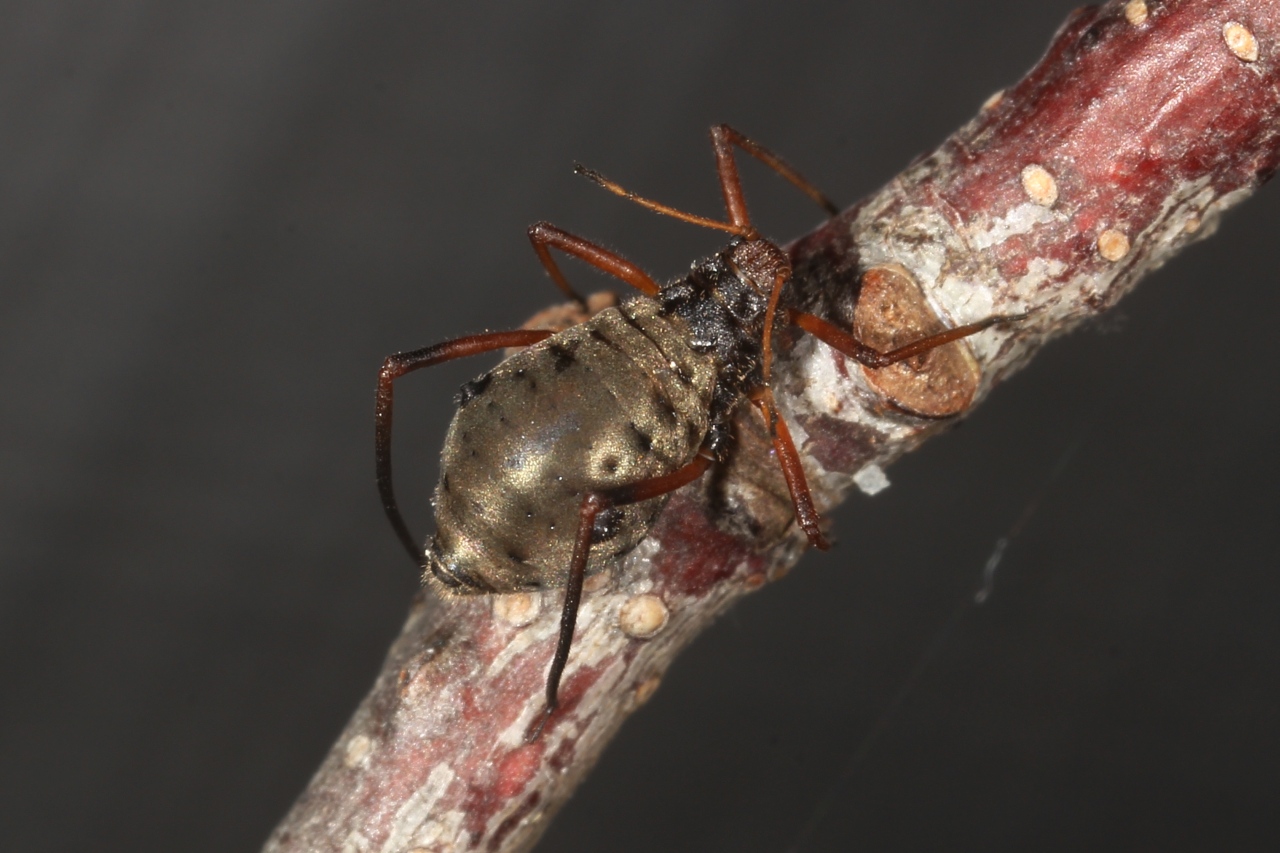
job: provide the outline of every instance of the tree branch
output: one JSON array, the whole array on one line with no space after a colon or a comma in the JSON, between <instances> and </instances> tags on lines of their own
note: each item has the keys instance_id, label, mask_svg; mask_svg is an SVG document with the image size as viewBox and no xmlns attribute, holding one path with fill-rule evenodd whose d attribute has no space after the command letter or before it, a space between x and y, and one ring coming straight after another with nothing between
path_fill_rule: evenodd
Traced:
<instances>
[{"instance_id":1,"label":"tree branch","mask_svg":"<svg viewBox=\"0 0 1280 853\"><path fill-rule=\"evenodd\" d=\"M881 350L945 327L1001 314L1027 316L890 369L864 370L805 334L780 339L775 391L804 459L818 505L829 509L853 486L877 491L884 466L960 417L1051 339L1116 303L1139 279L1189 243L1212 233L1221 214L1270 177L1280 156L1280 0L1130 2L1080 9L1061 29L1043 60L1021 82L991 99L975 119L879 192L791 246L796 304L854 330ZM558 712L537 743L525 744L522 736L542 706L542 687L554 640L560 592L443 601L422 593L371 692L302 796L268 842L266 851L527 850L630 712L650 696L676 654L734 600L787 572L805 549L791 522L791 506L757 415L744 409L738 421L739 447L730 463L674 497L647 540L612 569L589 580Z\"/></svg>"}]
</instances>

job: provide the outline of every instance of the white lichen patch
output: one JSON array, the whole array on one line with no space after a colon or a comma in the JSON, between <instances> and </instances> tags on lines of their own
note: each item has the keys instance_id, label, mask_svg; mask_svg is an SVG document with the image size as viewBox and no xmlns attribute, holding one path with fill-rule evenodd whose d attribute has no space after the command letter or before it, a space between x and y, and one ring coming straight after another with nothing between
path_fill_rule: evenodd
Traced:
<instances>
[{"instance_id":1,"label":"white lichen patch","mask_svg":"<svg viewBox=\"0 0 1280 853\"><path fill-rule=\"evenodd\" d=\"M1064 266L1058 261L1031 260L1025 281L1017 283L1001 281L993 270L959 270L965 266L957 263L1014 236L1028 233L1038 226L1063 222L1067 218L1063 213L1029 202L1012 207L1004 216L994 219L983 217L973 223L956 227L935 209L905 205L902 211L887 212L893 193L903 191L895 184L891 191L870 202L853 227L863 265L899 264L906 267L921 287L936 314L952 325L980 321L996 314L1021 314L1033 306L1035 292L1021 290L1059 276ZM995 327L967 340L966 345L984 364L1000 350L1010 334ZM876 231L875 216L885 216L898 223L892 231ZM818 371L806 370L824 391L832 387ZM886 439L892 441L906 438L887 423ZM857 419L879 428L867 414L857 411ZM813 393L809 393L810 402L818 402ZM839 393L848 395L848 391L840 386ZM810 359L820 365L822 359Z\"/></svg>"},{"instance_id":2,"label":"white lichen patch","mask_svg":"<svg viewBox=\"0 0 1280 853\"><path fill-rule=\"evenodd\" d=\"M936 280L951 261L952 255L964 247L954 245L956 234L950 223L935 209L907 205L892 217L896 227L889 231L883 231L876 228L878 214L883 213L884 203L867 205L850 227L850 236L856 240L858 253L864 270L879 265L902 265L922 284Z\"/></svg>"},{"instance_id":3,"label":"white lichen patch","mask_svg":"<svg viewBox=\"0 0 1280 853\"><path fill-rule=\"evenodd\" d=\"M524 745L526 735L534 724L534 719L541 716L545 711L541 694L536 694L536 698L532 698L527 704L523 713L517 716L514 722L498 734L495 740L498 745L511 749Z\"/></svg>"},{"instance_id":4,"label":"white lichen patch","mask_svg":"<svg viewBox=\"0 0 1280 853\"><path fill-rule=\"evenodd\" d=\"M1067 265L1058 259L1038 257L1030 260L1025 274L1017 280L1015 288L1017 292L1025 294L1032 293L1057 280L1067 271ZM1000 306L1001 313L1015 313L1026 308L1026 302L1021 302L1017 304L1007 304Z\"/></svg>"},{"instance_id":5,"label":"white lichen patch","mask_svg":"<svg viewBox=\"0 0 1280 853\"><path fill-rule=\"evenodd\" d=\"M910 432L896 420L877 416L872 409L882 401L882 394L867 383L863 367L855 361L828 349L803 360L802 384L794 390L802 395L799 400L783 395L789 402L780 404L784 416L794 411L809 411L820 414L834 414L830 409L819 408L815 403L819 401L829 402L828 395L833 393L841 396L852 403L843 402L841 420L859 423L890 440L904 440ZM830 472L818 472L819 483L809 485L843 491L851 484L851 476L847 474L834 474L835 480L823 481ZM797 447L803 449L810 441L808 433L797 419L789 416L788 423ZM842 373L837 366L842 360L846 372ZM822 391L814 390L819 387L816 383L824 383Z\"/></svg>"},{"instance_id":6,"label":"white lichen patch","mask_svg":"<svg viewBox=\"0 0 1280 853\"><path fill-rule=\"evenodd\" d=\"M1251 63L1257 61L1259 55L1258 42L1250 30L1238 22L1229 22L1224 25L1222 35L1229 50L1237 57L1243 61Z\"/></svg>"},{"instance_id":7,"label":"white lichen patch","mask_svg":"<svg viewBox=\"0 0 1280 853\"><path fill-rule=\"evenodd\" d=\"M373 747L373 740L366 735L360 734L351 738L347 743L343 756L345 767L354 768L364 763L372 751Z\"/></svg>"},{"instance_id":8,"label":"white lichen patch","mask_svg":"<svg viewBox=\"0 0 1280 853\"><path fill-rule=\"evenodd\" d=\"M627 586L627 591L632 594L647 592L652 586L651 578L653 566L652 561L660 549L660 544L656 538L650 536L645 538L628 554L624 557L620 572L620 579L631 579Z\"/></svg>"},{"instance_id":9,"label":"white lichen patch","mask_svg":"<svg viewBox=\"0 0 1280 853\"><path fill-rule=\"evenodd\" d=\"M1157 268L1169 254L1189 241L1207 237L1215 230L1218 218L1215 212L1218 203L1216 193L1208 178L1202 179L1178 186L1164 201L1159 212L1148 227L1138 235L1138 239L1156 247L1150 254L1146 270Z\"/></svg>"},{"instance_id":10,"label":"white lichen patch","mask_svg":"<svg viewBox=\"0 0 1280 853\"><path fill-rule=\"evenodd\" d=\"M849 378L838 371L835 353L827 347L825 352L818 349L815 340L804 338L796 347L794 363L802 366L804 374L800 379L800 386L804 392L800 412L833 416L841 412L850 393ZM788 423L797 447L803 447L807 439L807 435L794 417L788 417ZM784 405L783 415L791 414Z\"/></svg>"},{"instance_id":11,"label":"white lichen patch","mask_svg":"<svg viewBox=\"0 0 1280 853\"><path fill-rule=\"evenodd\" d=\"M980 321L997 313L995 309L992 290L987 287L978 286L970 279L957 276L948 276L936 287L930 295L938 310L939 314L957 325ZM972 344L976 339L972 337L967 340Z\"/></svg>"},{"instance_id":12,"label":"white lichen patch","mask_svg":"<svg viewBox=\"0 0 1280 853\"><path fill-rule=\"evenodd\" d=\"M404 704L422 708L421 721L423 735L427 737L444 737L461 722L465 709L460 692L460 684L447 683L430 694L430 701L425 701L419 696L406 697ZM476 678L481 677L479 671L475 671Z\"/></svg>"},{"instance_id":13,"label":"white lichen patch","mask_svg":"<svg viewBox=\"0 0 1280 853\"><path fill-rule=\"evenodd\" d=\"M863 493L873 496L890 487L890 482L883 468L879 464L871 463L860 469L853 477L854 482Z\"/></svg>"},{"instance_id":14,"label":"white lichen patch","mask_svg":"<svg viewBox=\"0 0 1280 853\"><path fill-rule=\"evenodd\" d=\"M775 393L781 412L787 421L797 448L804 448L810 441L799 414L833 415L838 411L840 420L858 424L881 436L883 441L891 445L907 440L915 431L901 420L875 414L882 396L868 385L861 367L851 359L845 359L834 351L809 339L800 342L788 363L790 369L798 369L786 382L775 384ZM805 453L804 467L813 496L819 507L833 505L854 483L854 477L847 473L827 470ZM842 359L847 373L837 367ZM833 405L831 395L839 398L838 405Z\"/></svg>"},{"instance_id":15,"label":"white lichen patch","mask_svg":"<svg viewBox=\"0 0 1280 853\"><path fill-rule=\"evenodd\" d=\"M809 435L797 413L833 416L840 412L845 412L841 419L848 420L851 415L856 420L865 413L860 406L847 406L845 401L858 395L858 386L850 375L842 374L836 366L842 357L829 348L819 347L813 339L803 339L797 346L795 353L796 357L789 365L801 367L799 376L785 387L775 386L775 395L781 415L786 419L796 448L804 450L809 441ZM822 502L832 490L839 492L845 486L829 482L828 473L814 460L805 454L807 464L805 470L816 501ZM847 368L856 371L855 363L849 362Z\"/></svg>"},{"instance_id":16,"label":"white lichen patch","mask_svg":"<svg viewBox=\"0 0 1280 853\"><path fill-rule=\"evenodd\" d=\"M1010 209L1005 216L991 220L985 223L969 227L965 236L972 247L978 250L984 250L1003 242L1013 236L1029 233L1037 226L1056 222L1059 216L1040 203L1024 203ZM1053 197L1056 199L1056 188Z\"/></svg>"},{"instance_id":17,"label":"white lichen patch","mask_svg":"<svg viewBox=\"0 0 1280 853\"><path fill-rule=\"evenodd\" d=\"M1147 5L1143 0L1129 0L1124 7L1124 14L1126 19L1131 25L1138 26L1146 22L1148 18L1149 12Z\"/></svg>"},{"instance_id":18,"label":"white lichen patch","mask_svg":"<svg viewBox=\"0 0 1280 853\"><path fill-rule=\"evenodd\" d=\"M647 639L653 637L665 627L670 617L670 612L664 601L656 595L640 595L632 598L625 602L618 611L618 627L628 636L639 639Z\"/></svg>"},{"instance_id":19,"label":"white lichen patch","mask_svg":"<svg viewBox=\"0 0 1280 853\"><path fill-rule=\"evenodd\" d=\"M1140 272L1144 274L1157 269L1175 252L1190 241L1202 239L1212 235L1216 230L1223 212L1252 193L1252 188L1242 188L1218 197L1208 176L1179 186L1163 201L1160 211L1148 226L1133 240L1154 248L1144 253Z\"/></svg>"},{"instance_id":20,"label":"white lichen patch","mask_svg":"<svg viewBox=\"0 0 1280 853\"><path fill-rule=\"evenodd\" d=\"M466 837L461 828L465 815L461 810L454 810L436 819L427 821L414 836L415 847L410 849L407 853L436 853L444 849L457 849L452 846L453 840Z\"/></svg>"},{"instance_id":21,"label":"white lichen patch","mask_svg":"<svg viewBox=\"0 0 1280 853\"><path fill-rule=\"evenodd\" d=\"M625 667L618 659L622 644L617 630L618 614L627 602L638 596L616 592L584 596L578 612L577 628L571 654L567 663L562 682L569 680L576 671L584 667L598 667L612 660L618 664L618 671L612 675L602 675L592 689L609 689ZM557 610L554 620L549 618L537 627L541 645L547 650L548 662L555 643L559 614ZM647 579L643 585L647 589L652 587L652 579ZM650 553L655 553L656 541L651 547ZM652 540L647 538L636 550Z\"/></svg>"},{"instance_id":22,"label":"white lichen patch","mask_svg":"<svg viewBox=\"0 0 1280 853\"><path fill-rule=\"evenodd\" d=\"M1200 239L1213 234L1220 223L1221 216L1229 209L1249 197L1256 189L1255 185L1236 189L1210 201L1204 208L1202 215L1202 232L1197 235ZM1206 191L1208 195L1212 196L1212 191Z\"/></svg>"},{"instance_id":23,"label":"white lichen patch","mask_svg":"<svg viewBox=\"0 0 1280 853\"><path fill-rule=\"evenodd\" d=\"M485 679L494 678L511 664L513 660L535 646L545 646L549 636L555 632L555 621L558 616L558 610L555 606L548 608L539 607L540 616L543 610L550 610L552 614L540 620L535 620L523 630L513 635L503 648L494 656L484 675ZM563 596L563 591L552 591L543 595Z\"/></svg>"},{"instance_id":24,"label":"white lichen patch","mask_svg":"<svg viewBox=\"0 0 1280 853\"><path fill-rule=\"evenodd\" d=\"M811 344L801 358L805 368L805 402L814 415L838 415L845 406L845 395L842 388L847 381L837 369L835 356L814 352ZM799 425L791 425L791 432L796 433L799 429L799 434L791 434L798 447L804 447L805 439L809 437ZM788 424L795 419L788 419Z\"/></svg>"},{"instance_id":25,"label":"white lichen patch","mask_svg":"<svg viewBox=\"0 0 1280 853\"><path fill-rule=\"evenodd\" d=\"M372 847L371 843L363 833L357 830L352 832L344 841L340 849L342 853L367 853Z\"/></svg>"},{"instance_id":26,"label":"white lichen patch","mask_svg":"<svg viewBox=\"0 0 1280 853\"><path fill-rule=\"evenodd\" d=\"M1036 204L1046 208L1053 206L1058 198L1058 189L1056 181L1051 173L1040 164L1031 164L1023 168L1020 176L1023 188L1029 198Z\"/></svg>"},{"instance_id":27,"label":"white lichen patch","mask_svg":"<svg viewBox=\"0 0 1280 853\"><path fill-rule=\"evenodd\" d=\"M438 764L432 770L424 784L401 805L392 821L391 830L381 849L382 853L399 853L412 846L421 846L429 841L419 836L420 832L429 831L440 822L438 816L433 815L434 807L456 777L449 765Z\"/></svg>"}]
</instances>

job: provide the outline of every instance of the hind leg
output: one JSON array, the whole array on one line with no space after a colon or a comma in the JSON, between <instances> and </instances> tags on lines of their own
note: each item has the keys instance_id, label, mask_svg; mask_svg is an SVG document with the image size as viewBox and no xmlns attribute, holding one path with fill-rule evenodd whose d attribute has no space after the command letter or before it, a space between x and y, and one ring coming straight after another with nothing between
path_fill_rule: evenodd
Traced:
<instances>
[{"instance_id":1,"label":"hind leg","mask_svg":"<svg viewBox=\"0 0 1280 853\"><path fill-rule=\"evenodd\" d=\"M396 354L386 358L379 374L375 412L375 456L377 485L385 511L394 531L420 570L423 562L421 549L409 531L396 502L392 481L391 448L394 380L409 372L458 358L510 347L528 346L549 338L553 333L545 330L517 330L476 335L455 339L421 349Z\"/></svg>"},{"instance_id":2,"label":"hind leg","mask_svg":"<svg viewBox=\"0 0 1280 853\"><path fill-rule=\"evenodd\" d=\"M672 492L698 479L713 462L709 457L698 455L694 460L672 473L614 489L590 492L584 497L580 507L579 527L577 532L562 609L557 647L548 674L546 686L546 706L543 716L527 737L528 742L535 741L558 706L558 689L569 655L581 600L582 588L597 516L609 508L646 501Z\"/></svg>"}]
</instances>

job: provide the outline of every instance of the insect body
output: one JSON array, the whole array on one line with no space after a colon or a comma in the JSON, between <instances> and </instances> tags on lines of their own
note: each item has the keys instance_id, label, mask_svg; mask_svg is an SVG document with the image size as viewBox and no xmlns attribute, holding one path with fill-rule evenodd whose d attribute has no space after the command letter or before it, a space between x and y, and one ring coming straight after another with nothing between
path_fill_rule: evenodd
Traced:
<instances>
[{"instance_id":1,"label":"insect body","mask_svg":"<svg viewBox=\"0 0 1280 853\"><path fill-rule=\"evenodd\" d=\"M583 496L670 474L694 458L707 436L718 371L712 360L690 347L685 330L653 300L638 299L600 314L510 358L468 387L445 442L435 503L438 531L426 554L427 568L445 585L461 591L510 591L566 586ZM663 500L659 498L614 508L596 517L586 573L635 546L644 537Z\"/></svg>"},{"instance_id":2,"label":"insect body","mask_svg":"<svg viewBox=\"0 0 1280 853\"><path fill-rule=\"evenodd\" d=\"M437 534L426 554L427 567L445 586L472 591L509 591L566 585L584 494L620 489L671 474L693 461L700 451L717 458L728 446L729 419L747 389L760 385L761 330L773 279L787 260L770 242L737 241L652 298L636 298L513 356L466 388L444 447L441 480L436 497ZM645 536L666 495L607 508L595 518L586 574L635 546ZM755 281L764 270L763 288Z\"/></svg>"},{"instance_id":3,"label":"insect body","mask_svg":"<svg viewBox=\"0 0 1280 853\"><path fill-rule=\"evenodd\" d=\"M579 169L606 188L661 213L733 233L733 241L682 277L660 288L645 272L614 253L543 222L530 228L530 239L552 279L582 305L550 254L550 247L571 254L633 285L644 294L562 332L527 330L471 336L387 358L379 380L376 441L378 484L389 520L426 578L457 594L501 593L548 588L565 588L559 642L547 680L547 716L556 708L558 683L569 652L584 577L641 542L672 491L698 478L728 451L732 415L748 399L763 412L802 528L816 547L826 547L797 453L769 389L772 331L779 316L864 364L881 368L978 331L1005 317L947 330L887 353L878 352L822 318L780 306L792 270L786 252L759 236L749 221L733 158L734 145L766 163L834 214L837 208L779 158L725 125L711 130L729 221L706 220L633 195L595 173ZM461 356L512 346L529 347L464 387L445 444L435 502L437 532L423 553L410 533L395 503L390 464L392 383L405 372Z\"/></svg>"}]
</instances>

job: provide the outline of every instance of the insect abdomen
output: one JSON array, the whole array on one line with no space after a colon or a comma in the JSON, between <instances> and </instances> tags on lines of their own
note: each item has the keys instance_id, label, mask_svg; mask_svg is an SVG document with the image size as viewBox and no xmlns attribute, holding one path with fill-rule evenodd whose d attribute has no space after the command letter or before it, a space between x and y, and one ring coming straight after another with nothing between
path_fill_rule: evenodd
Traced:
<instances>
[{"instance_id":1,"label":"insect abdomen","mask_svg":"<svg viewBox=\"0 0 1280 853\"><path fill-rule=\"evenodd\" d=\"M470 386L446 439L436 500L437 533L427 552L432 571L445 582L458 581L458 591L506 591L563 584L572 552L582 498L588 491L614 488L672 472L692 459L708 430L708 411L717 379L714 362L686 346L688 333L679 319L662 316L655 302L641 299L603 313L510 358ZM666 499L615 508L598 521L588 572L639 544Z\"/></svg>"}]
</instances>

